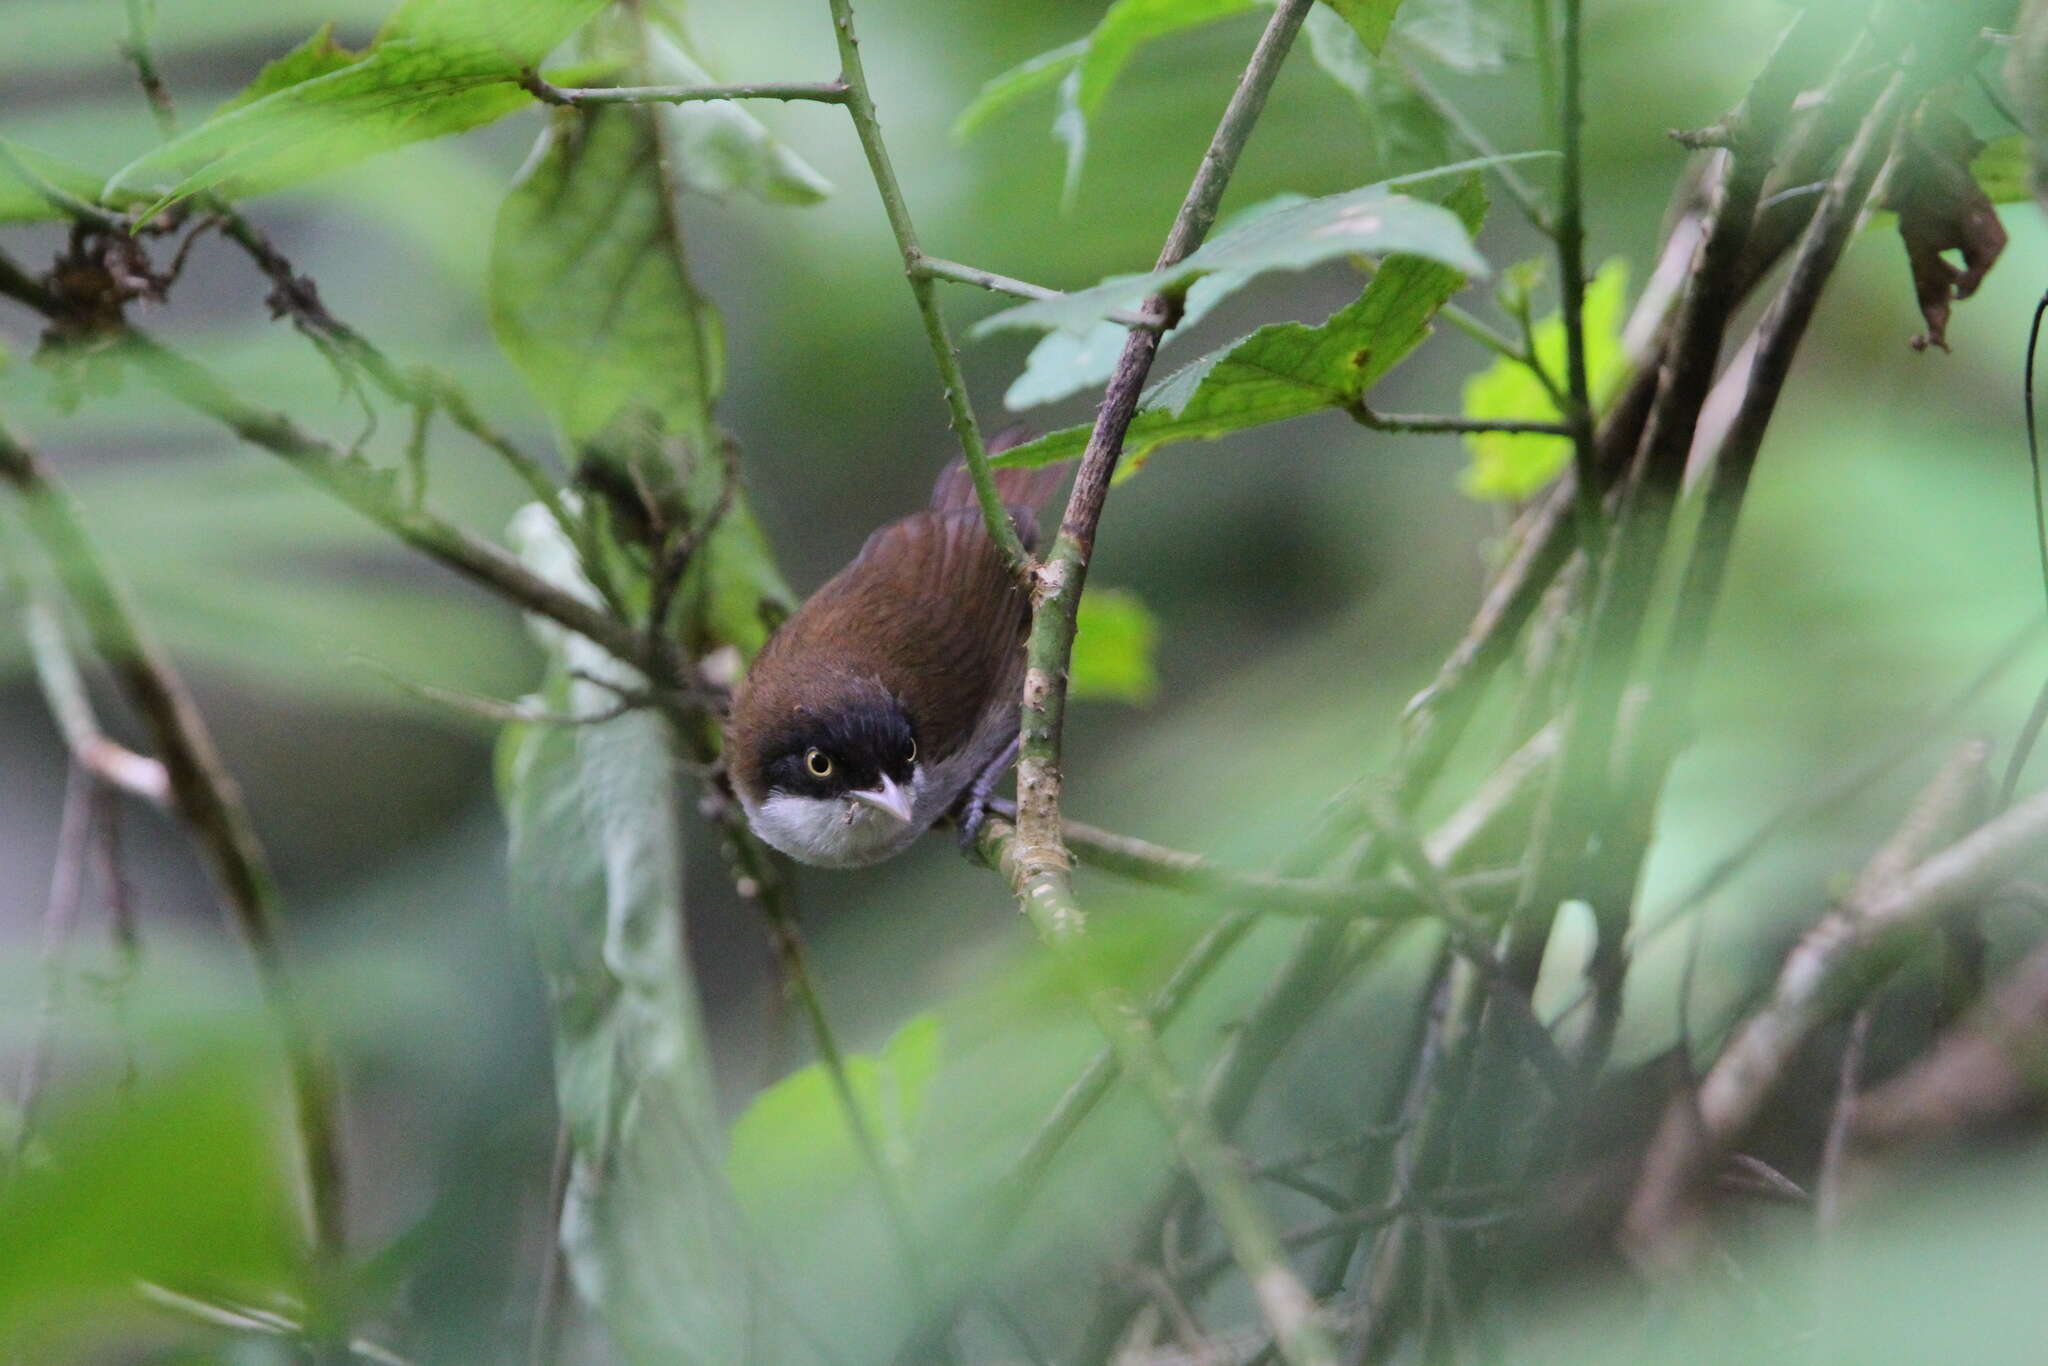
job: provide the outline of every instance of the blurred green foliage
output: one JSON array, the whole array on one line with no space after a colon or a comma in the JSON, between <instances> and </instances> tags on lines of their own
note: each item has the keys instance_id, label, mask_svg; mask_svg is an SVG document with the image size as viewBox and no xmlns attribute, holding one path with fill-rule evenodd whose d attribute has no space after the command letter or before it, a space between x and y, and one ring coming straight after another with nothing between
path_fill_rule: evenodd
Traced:
<instances>
[{"instance_id":1,"label":"blurred green foliage","mask_svg":"<svg viewBox=\"0 0 2048 1366\"><path fill-rule=\"evenodd\" d=\"M49 376L28 363L0 368L0 398L59 457L103 539L199 677L271 840L363 1118L362 1249L408 1266L435 1244L423 1228L463 1176L539 1200L477 1159L477 1128L546 1107L548 1065L571 1123L619 1164L585 1191L578 1287L631 1350L658 1360L743 1338L772 1273L718 1255L741 1216L829 1340L781 1343L770 1360L880 1360L915 1312L871 1188L813 1069L761 1025L756 929L683 812L660 729L642 718L577 730L529 728L506 741L509 897L474 719L424 707L347 661L364 654L414 679L597 709L606 690L566 679L570 642L531 643L503 608L419 568L266 458L169 406L134 378L67 419L51 412ZM536 27L515 49L451 58L375 0L157 0L157 45L190 131L168 147L120 68L118 0L11 0L0 6L0 136L71 194L273 190L245 206L285 242L329 304L402 360L452 371L535 451L616 433L626 395L693 447L677 469L700 515L714 500L713 422L737 438L749 501L722 519L707 638L757 644L780 566L808 587L849 555L874 524L918 504L948 443L928 359L841 112L753 107L658 114L692 193L656 202L644 170L646 124L619 118L600 178L614 190L576 202L556 132L516 179L547 114L509 83L592 6L525 5ZM1368 434L1332 410L1384 379L1388 408L1452 410L1467 376L1487 363L1455 335L1428 345L1431 316L1467 282L1450 264L1397 256L1362 287L1345 261L1210 299L1172 343L1199 358L1163 382L1139 420L1134 455L1172 438L1218 437L1117 493L1080 636L1075 694L1155 700L1147 710L1080 709L1070 739L1073 811L1248 867L1274 865L1333 792L1373 771L1415 689L1467 616L1492 512L1460 496L1458 443ZM2013 411L2026 297L2048 251L2034 211L2012 209L2002 285L1961 310L1950 357L1918 356L1905 268L1886 234L1860 239L1796 379L1750 507L1698 723L1666 802L1643 903L1655 912L1781 804L1912 724L2039 610ZM131 869L152 912L137 1021L153 1048L129 1103L107 1102L114 1045L74 1009L46 1161L0 1198L0 1323L27 1360L95 1360L113 1339L223 1357L219 1336L144 1319L127 1283L137 1275L226 1298L304 1296L269 1063L217 1021L239 982L232 952L179 914L204 904L175 844L153 826L131 844ZM895 157L932 250L1059 287L1130 274L1148 262L1261 17L1239 3L933 4L872 0L863 31ZM986 875L939 848L858 875L799 875L829 1006L865 1050L852 1059L924 1228L957 1228L1099 1044ZM2029 1361L2038 1355L2036 1155L1900 1180L1814 1275L1802 1229L1763 1219L1734 1287L1683 1295L1646 1329L1639 1310L1532 1275L1487 1330L1519 1360ZM1312 21L1230 202L1314 199L1461 156L1409 79L1419 63L1508 151L1548 143L1518 4L1410 0L1378 55L1375 24ZM1791 11L1775 0L1674 8L1650 0L1590 4L1596 250L1644 262L1681 159L1664 129L1701 125L1738 96ZM1704 911L1644 947L1632 972L1622 1058L1713 1037L1853 866L1925 766L1874 783L1857 801L1785 830ZM1004 1263L1005 1304L1049 1337L1164 1177L1160 1134L1119 1092L1066 1154ZM206 242L165 306L138 315L243 389L396 464L406 416L363 404L261 301L267 283ZM1264 1084L1245 1142L1266 1154L1303 1152L1349 1137L1392 1061L1360 1042L1394 1038L1412 1013L1420 943L1402 945L1320 1019ZM692 43L663 30L665 78L822 79L831 73L827 19L810 0L690 8ZM9 900L31 908L62 770L10 639ZM1087 881L1107 972L1152 985L1220 907ZM1291 943L1292 928L1261 925L1168 1037L1190 1076L1229 1039ZM477 448L437 431L434 501L473 526L499 528L528 494ZM0 173L0 246L35 266L61 247L46 204ZM1471 474L1494 497L1539 487L1557 443L1488 440ZM2026 712L2039 651L1952 724L2007 736ZM13 918L0 1042L25 1043L39 995ZM1542 390L1486 373L1463 391L1467 412L1549 415ZM1024 367L1023 343L994 336L966 362L985 410ZM1466 188L1454 202L1489 260L1533 250ZM1043 454L1074 450L1086 393L1051 382ZM686 892L708 1026L659 910ZM678 202L688 276L629 231ZM1617 265L1594 290L1597 339L1618 337L1626 278ZM973 1359L1017 1355L994 1317L977 1313L964 1332ZM424 77L455 92L402 118L384 107ZM946 306L963 330L1001 304L963 291ZM506 1360L494 1304L470 1361ZM0 313L7 350L30 353L38 324ZM1575 989L1566 934L1546 1008ZM1308 1197L1273 1191L1287 1222L1319 1217ZM1986 152L1982 174L2011 190L2013 156ZM389 1313L425 1341L435 1304ZM2016 912L1995 948L2006 957L2028 926ZM619 297L626 311L594 312L584 296Z\"/></svg>"}]
</instances>

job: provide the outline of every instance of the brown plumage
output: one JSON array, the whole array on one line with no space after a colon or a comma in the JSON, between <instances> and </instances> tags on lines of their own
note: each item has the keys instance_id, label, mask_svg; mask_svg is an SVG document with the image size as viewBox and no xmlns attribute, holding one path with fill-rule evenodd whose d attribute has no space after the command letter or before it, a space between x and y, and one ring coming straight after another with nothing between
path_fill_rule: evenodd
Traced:
<instances>
[{"instance_id":1,"label":"brown plumage","mask_svg":"<svg viewBox=\"0 0 2048 1366\"><path fill-rule=\"evenodd\" d=\"M945 811L1013 734L1029 619L1028 591L989 539L964 468L955 465L940 476L930 506L875 531L848 566L815 592L764 646L733 702L727 752L731 776L758 833L796 857L823 863L864 863L896 851ZM872 850L820 850L763 818L763 806L775 795L834 800L881 781L884 774L913 791L906 753L915 752L915 817ZM1026 548L1037 544L1035 507L1062 475L1055 470L1001 471L999 485ZM797 755L830 770L799 770Z\"/></svg>"}]
</instances>

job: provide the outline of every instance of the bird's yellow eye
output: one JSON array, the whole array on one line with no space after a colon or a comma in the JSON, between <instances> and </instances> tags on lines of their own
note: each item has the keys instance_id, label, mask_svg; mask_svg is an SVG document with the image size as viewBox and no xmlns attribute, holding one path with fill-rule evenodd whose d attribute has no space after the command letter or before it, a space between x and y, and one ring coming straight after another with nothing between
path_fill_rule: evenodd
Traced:
<instances>
[{"instance_id":1,"label":"bird's yellow eye","mask_svg":"<svg viewBox=\"0 0 2048 1366\"><path fill-rule=\"evenodd\" d=\"M810 774L819 778L829 777L835 768L832 759L819 749L814 747L806 751L805 760L806 767Z\"/></svg>"},{"instance_id":2,"label":"bird's yellow eye","mask_svg":"<svg viewBox=\"0 0 2048 1366\"><path fill-rule=\"evenodd\" d=\"M913 736L909 743L906 758L906 762L915 762L918 752L917 744Z\"/></svg>"}]
</instances>

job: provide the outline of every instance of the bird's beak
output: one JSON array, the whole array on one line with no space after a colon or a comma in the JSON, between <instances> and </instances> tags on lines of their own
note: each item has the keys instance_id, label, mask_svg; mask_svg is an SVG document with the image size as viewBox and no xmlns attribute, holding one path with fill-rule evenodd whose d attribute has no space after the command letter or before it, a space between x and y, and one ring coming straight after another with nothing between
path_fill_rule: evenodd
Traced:
<instances>
[{"instance_id":1,"label":"bird's beak","mask_svg":"<svg viewBox=\"0 0 2048 1366\"><path fill-rule=\"evenodd\" d=\"M876 789L849 792L850 797L884 812L906 825L913 820L913 808L910 792L884 775Z\"/></svg>"}]
</instances>

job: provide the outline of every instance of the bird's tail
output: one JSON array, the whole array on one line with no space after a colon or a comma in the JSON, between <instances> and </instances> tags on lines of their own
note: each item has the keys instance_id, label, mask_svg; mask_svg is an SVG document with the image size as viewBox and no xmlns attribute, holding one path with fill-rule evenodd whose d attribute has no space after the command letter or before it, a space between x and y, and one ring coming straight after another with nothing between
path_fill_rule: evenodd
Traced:
<instances>
[{"instance_id":1,"label":"bird's tail","mask_svg":"<svg viewBox=\"0 0 2048 1366\"><path fill-rule=\"evenodd\" d=\"M1039 466L996 469L992 472L1001 501L1008 511L1027 552L1036 552L1039 540L1038 515L1067 477L1066 462ZM933 489L931 507L941 510L977 507L978 500L964 460L954 459L940 473ZM1022 424L1008 428L989 441L987 448L991 455L999 454L1030 441L1033 433Z\"/></svg>"},{"instance_id":2,"label":"bird's tail","mask_svg":"<svg viewBox=\"0 0 2048 1366\"><path fill-rule=\"evenodd\" d=\"M995 469L993 473L1002 502L1016 514L1026 514L1033 520L1064 482L1067 474L1066 462L1035 467ZM974 506L977 502L972 480L963 460L955 459L942 470L933 489L930 506L939 509ZM1005 430L988 442L988 452L994 455L1023 444L1033 436L1029 429L1020 425Z\"/></svg>"}]
</instances>

